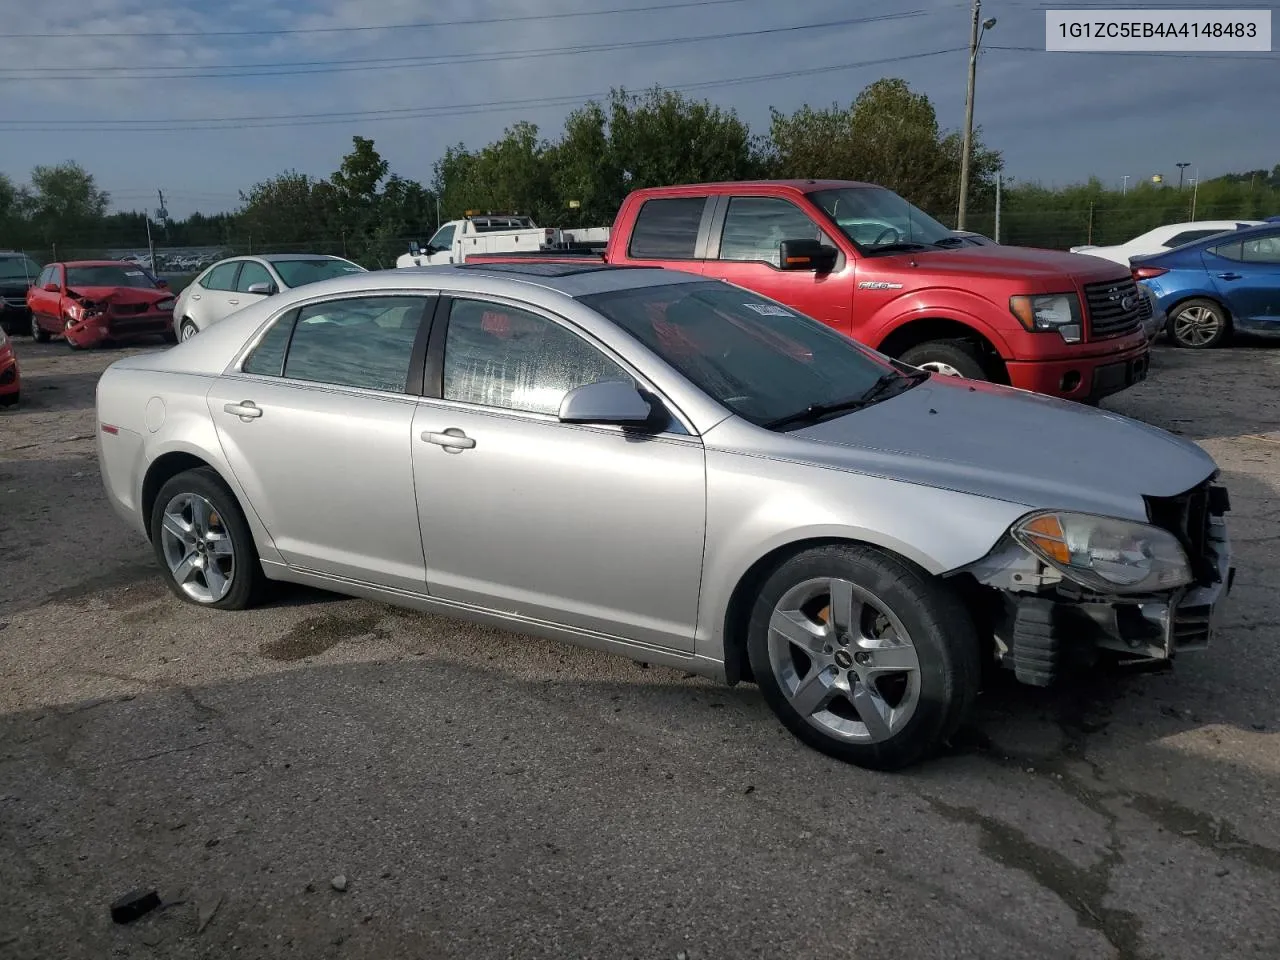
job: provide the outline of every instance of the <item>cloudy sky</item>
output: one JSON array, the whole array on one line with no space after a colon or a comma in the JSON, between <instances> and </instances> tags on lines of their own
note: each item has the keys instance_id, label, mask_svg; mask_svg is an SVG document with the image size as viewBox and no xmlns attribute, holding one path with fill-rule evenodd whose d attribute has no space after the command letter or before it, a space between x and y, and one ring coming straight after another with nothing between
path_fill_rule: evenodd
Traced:
<instances>
[{"instance_id":1,"label":"cloudy sky","mask_svg":"<svg viewBox=\"0 0 1280 960\"><path fill-rule=\"evenodd\" d=\"M234 208L238 190L288 168L324 177L334 169L355 134L371 137L398 174L425 181L446 144L481 146L516 120L529 119L552 135L574 104L618 86L641 88L659 83L732 107L763 132L770 108L848 103L866 83L896 75L931 97L944 127L959 128L963 118L969 14L968 0L804 0L383 0L0 0L0 143L0 170L24 183L32 166L75 159L92 171L120 209L155 206L155 188L163 189L172 216ZM975 113L988 143L1005 152L1007 175L1049 183L1176 174L1175 162L1188 161L1204 176L1280 164L1280 127L1269 121L1280 98L1280 54L1112 55L1045 53L1045 7L1248 7L1178 0L1157 4L1044 3L1039 0L985 0L982 14L999 18L983 45Z\"/></svg>"}]
</instances>

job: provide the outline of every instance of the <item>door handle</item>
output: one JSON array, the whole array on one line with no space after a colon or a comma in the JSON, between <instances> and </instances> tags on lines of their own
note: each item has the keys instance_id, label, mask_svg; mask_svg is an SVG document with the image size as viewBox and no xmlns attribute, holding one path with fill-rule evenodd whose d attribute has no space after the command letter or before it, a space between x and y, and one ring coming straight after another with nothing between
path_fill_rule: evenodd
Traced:
<instances>
[{"instance_id":1,"label":"door handle","mask_svg":"<svg viewBox=\"0 0 1280 960\"><path fill-rule=\"evenodd\" d=\"M1234 280L1241 279L1241 275L1235 272L1217 273L1217 277L1224 280Z\"/></svg>"},{"instance_id":2,"label":"door handle","mask_svg":"<svg viewBox=\"0 0 1280 960\"><path fill-rule=\"evenodd\" d=\"M237 305L240 301L237 299L228 299L228 303L233 305Z\"/></svg>"},{"instance_id":3,"label":"door handle","mask_svg":"<svg viewBox=\"0 0 1280 960\"><path fill-rule=\"evenodd\" d=\"M237 416L244 422L248 422L253 419L261 417L263 412L252 400L246 400L239 403L228 403L224 404L224 412Z\"/></svg>"},{"instance_id":4,"label":"door handle","mask_svg":"<svg viewBox=\"0 0 1280 960\"><path fill-rule=\"evenodd\" d=\"M190 299L194 300L198 300L201 299L201 295L199 294L192 294Z\"/></svg>"},{"instance_id":5,"label":"door handle","mask_svg":"<svg viewBox=\"0 0 1280 960\"><path fill-rule=\"evenodd\" d=\"M466 436L464 432L457 428L449 428L442 432L425 431L420 435L423 441L444 447L451 452L474 448L476 444L475 440Z\"/></svg>"}]
</instances>

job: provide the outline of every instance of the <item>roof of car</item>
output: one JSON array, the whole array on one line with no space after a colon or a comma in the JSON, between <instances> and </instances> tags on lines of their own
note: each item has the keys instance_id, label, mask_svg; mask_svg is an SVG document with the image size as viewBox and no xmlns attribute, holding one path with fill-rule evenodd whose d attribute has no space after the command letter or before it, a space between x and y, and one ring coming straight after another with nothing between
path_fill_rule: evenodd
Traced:
<instances>
[{"instance_id":1,"label":"roof of car","mask_svg":"<svg viewBox=\"0 0 1280 960\"><path fill-rule=\"evenodd\" d=\"M875 188L882 189L878 185L859 181L826 179L789 179L781 180L726 181L637 189L635 193L647 195L659 195L668 194L674 196L685 194L710 193L723 193L746 189L751 190L778 189L803 193L808 193L823 190L847 188Z\"/></svg>"},{"instance_id":2,"label":"roof of car","mask_svg":"<svg viewBox=\"0 0 1280 960\"><path fill-rule=\"evenodd\" d=\"M291 253L283 253L279 254L268 254L256 255L258 259L265 260L269 262L280 262L306 260L327 259L340 260L345 259L332 255L321 254Z\"/></svg>"},{"instance_id":3,"label":"roof of car","mask_svg":"<svg viewBox=\"0 0 1280 960\"><path fill-rule=\"evenodd\" d=\"M651 267L542 263L509 263L446 265L399 268L379 272L389 274L407 274L428 277L452 276L456 278L484 276L499 280L522 282L552 290L574 298L612 291L697 281L705 278L678 270Z\"/></svg>"}]
</instances>

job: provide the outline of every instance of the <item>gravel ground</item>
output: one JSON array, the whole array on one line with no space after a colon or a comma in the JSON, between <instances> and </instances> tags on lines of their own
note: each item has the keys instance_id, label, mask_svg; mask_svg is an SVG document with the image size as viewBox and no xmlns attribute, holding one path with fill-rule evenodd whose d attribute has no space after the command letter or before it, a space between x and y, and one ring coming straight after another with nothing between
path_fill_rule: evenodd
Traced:
<instances>
[{"instance_id":1,"label":"gravel ground","mask_svg":"<svg viewBox=\"0 0 1280 960\"><path fill-rule=\"evenodd\" d=\"M804 748L780 729L751 685L727 690L700 679L528 638L295 588L251 613L216 614L181 605L162 588L146 545L127 534L103 501L93 446L93 389L99 372L126 349L81 353L20 339L24 406L0 415L0 955L7 958L196 957L598 957L621 958L869 957L1274 958L1280 954L1280 664L1273 652L1280 606L1270 575L1280 568L1280 352L1256 345L1198 354L1159 348L1150 381L1103 405L1194 438L1215 456L1231 489L1239 571L1224 630L1214 647L1166 672L1100 676L1087 686L1049 693L1003 684L983 695L975 721L948 755L901 775L879 775L840 765ZM109 903L134 888L158 888L167 905L126 927L111 923Z\"/></svg>"}]
</instances>

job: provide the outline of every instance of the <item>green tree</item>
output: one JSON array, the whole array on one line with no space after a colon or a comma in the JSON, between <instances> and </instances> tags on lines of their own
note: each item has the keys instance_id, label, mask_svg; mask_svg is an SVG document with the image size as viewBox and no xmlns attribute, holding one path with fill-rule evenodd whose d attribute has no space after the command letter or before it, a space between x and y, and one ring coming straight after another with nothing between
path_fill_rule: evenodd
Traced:
<instances>
[{"instance_id":1,"label":"green tree","mask_svg":"<svg viewBox=\"0 0 1280 960\"><path fill-rule=\"evenodd\" d=\"M81 242L90 237L100 226L109 204L109 194L97 188L94 177L75 161L50 166L36 166L31 173L31 190L23 196L24 214L33 226L35 235L42 244Z\"/></svg>"},{"instance_id":2,"label":"green tree","mask_svg":"<svg viewBox=\"0 0 1280 960\"><path fill-rule=\"evenodd\" d=\"M782 177L849 179L879 184L897 192L936 216L948 218L956 212L962 139L959 134L941 132L933 105L926 95L913 92L904 80L889 77L869 84L846 110L836 105L821 110L806 105L789 115L772 109L770 133L771 173ZM1001 162L999 154L985 147L976 131L971 169L971 203L981 203L994 192L994 178Z\"/></svg>"},{"instance_id":3,"label":"green tree","mask_svg":"<svg viewBox=\"0 0 1280 960\"><path fill-rule=\"evenodd\" d=\"M252 246L258 249L278 249L300 245L312 245L327 239L330 216L330 189L327 184L292 169L259 183L239 195L243 205L237 219L238 233L244 233Z\"/></svg>"}]
</instances>

